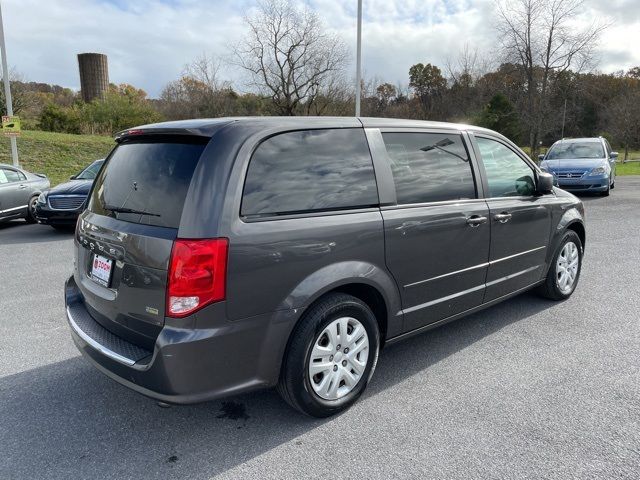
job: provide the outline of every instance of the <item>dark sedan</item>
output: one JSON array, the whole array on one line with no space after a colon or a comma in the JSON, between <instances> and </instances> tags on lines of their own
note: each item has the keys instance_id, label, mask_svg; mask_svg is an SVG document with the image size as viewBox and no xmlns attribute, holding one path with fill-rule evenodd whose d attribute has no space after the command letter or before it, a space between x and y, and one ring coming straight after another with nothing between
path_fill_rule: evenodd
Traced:
<instances>
[{"instance_id":1,"label":"dark sedan","mask_svg":"<svg viewBox=\"0 0 640 480\"><path fill-rule=\"evenodd\" d=\"M57 229L67 229L73 227L77 220L78 216L83 210L85 201L95 178L101 167L105 159L100 159L95 161L79 173L71 177L69 182L66 182L42 193L38 198L35 211L35 217L39 223L50 225Z\"/></svg>"},{"instance_id":2,"label":"dark sedan","mask_svg":"<svg viewBox=\"0 0 640 480\"><path fill-rule=\"evenodd\" d=\"M49 188L50 183L47 177L42 174L34 174L10 165L0 164L0 222L7 220L19 218L25 218L26 222L33 223L36 221L34 217L36 201L41 192Z\"/></svg>"}]
</instances>

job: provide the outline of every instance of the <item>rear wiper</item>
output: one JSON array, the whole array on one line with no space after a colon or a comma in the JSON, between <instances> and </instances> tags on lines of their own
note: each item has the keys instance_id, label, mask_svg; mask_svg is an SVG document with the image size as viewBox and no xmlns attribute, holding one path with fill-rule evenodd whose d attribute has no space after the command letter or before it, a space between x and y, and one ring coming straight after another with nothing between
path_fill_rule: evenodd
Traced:
<instances>
[{"instance_id":1,"label":"rear wiper","mask_svg":"<svg viewBox=\"0 0 640 480\"><path fill-rule=\"evenodd\" d=\"M115 213L123 213L138 214L151 216L160 217L161 215L153 213L138 210L129 208L112 206L110 205L104 205L104 208Z\"/></svg>"}]
</instances>

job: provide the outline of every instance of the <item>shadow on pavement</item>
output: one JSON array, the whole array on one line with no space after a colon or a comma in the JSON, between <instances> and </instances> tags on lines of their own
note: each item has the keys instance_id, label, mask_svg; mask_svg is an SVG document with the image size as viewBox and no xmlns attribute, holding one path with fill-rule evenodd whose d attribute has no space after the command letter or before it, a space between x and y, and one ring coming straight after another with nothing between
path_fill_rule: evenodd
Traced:
<instances>
[{"instance_id":1,"label":"shadow on pavement","mask_svg":"<svg viewBox=\"0 0 640 480\"><path fill-rule=\"evenodd\" d=\"M48 225L32 224L28 224L23 220L12 220L14 221L0 222L0 244L4 245L36 243L66 240L73 238L74 229L62 230L57 230Z\"/></svg>"},{"instance_id":2,"label":"shadow on pavement","mask_svg":"<svg viewBox=\"0 0 640 480\"><path fill-rule=\"evenodd\" d=\"M0 430L2 434L2 460L0 464L0 478L34 478L34 471L44 478L167 478L207 478L223 472L335 419L317 420L300 415L292 410L272 391L263 391L205 404L164 409L151 400L129 390L104 376L79 357L74 358L0 379ZM492 308L389 347L383 351L371 384L361 402L378 395L392 395L394 386L481 339L553 305L531 294L524 294ZM367 405L363 405L342 415L358 415Z\"/></svg>"}]
</instances>

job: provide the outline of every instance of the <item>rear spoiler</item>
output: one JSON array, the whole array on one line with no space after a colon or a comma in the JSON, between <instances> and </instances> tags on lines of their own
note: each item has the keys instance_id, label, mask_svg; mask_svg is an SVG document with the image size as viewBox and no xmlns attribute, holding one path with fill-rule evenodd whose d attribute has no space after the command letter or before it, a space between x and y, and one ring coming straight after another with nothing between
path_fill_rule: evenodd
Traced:
<instances>
[{"instance_id":1,"label":"rear spoiler","mask_svg":"<svg viewBox=\"0 0 640 480\"><path fill-rule=\"evenodd\" d=\"M206 138L211 138L215 132L232 121L229 122L206 125L201 127L185 128L164 128L152 127L148 128L144 127L128 129L117 133L114 138L117 143L121 143L125 140L135 137L144 136L153 136L157 135L168 136L186 136Z\"/></svg>"}]
</instances>

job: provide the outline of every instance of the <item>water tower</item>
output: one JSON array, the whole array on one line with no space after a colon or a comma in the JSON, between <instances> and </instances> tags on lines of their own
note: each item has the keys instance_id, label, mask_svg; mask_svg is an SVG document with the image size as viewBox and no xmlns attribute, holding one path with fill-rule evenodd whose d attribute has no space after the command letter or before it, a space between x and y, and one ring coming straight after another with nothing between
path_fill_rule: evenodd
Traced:
<instances>
[{"instance_id":1,"label":"water tower","mask_svg":"<svg viewBox=\"0 0 640 480\"><path fill-rule=\"evenodd\" d=\"M82 53L78 55L78 60L80 76L81 91L82 97L85 102L89 102L97 98L103 98L108 89L109 84L108 67L108 61L106 55L98 53Z\"/></svg>"}]
</instances>

